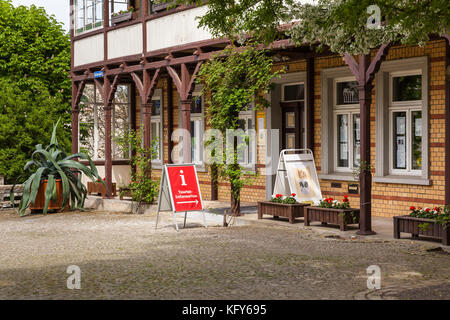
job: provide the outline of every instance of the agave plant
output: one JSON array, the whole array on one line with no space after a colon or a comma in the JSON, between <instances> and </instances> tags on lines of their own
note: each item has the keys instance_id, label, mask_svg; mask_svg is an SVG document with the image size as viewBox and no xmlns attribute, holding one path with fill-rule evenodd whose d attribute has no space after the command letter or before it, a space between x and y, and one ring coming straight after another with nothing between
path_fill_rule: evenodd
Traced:
<instances>
[{"instance_id":1,"label":"agave plant","mask_svg":"<svg viewBox=\"0 0 450 320\"><path fill-rule=\"evenodd\" d=\"M31 160L26 163L22 177L28 177L24 184L24 192L18 208L18 212L22 216L30 205L35 203L35 200L42 181L47 179L47 186L45 192L45 204L43 213L47 214L50 201L57 199L57 189L56 180L60 179L62 183L62 191L63 201L62 208L65 208L70 198L71 205L71 209L78 209L83 210L85 199L87 195L87 188L82 184L81 179L83 173L93 181L96 181L100 179L96 168L89 156L83 153L67 155L58 143L56 132L60 120L54 125L50 144L44 148L40 144L35 147L36 149L31 156ZM78 158L90 161L88 167L74 160ZM14 185L11 191L11 202L14 203Z\"/></svg>"}]
</instances>

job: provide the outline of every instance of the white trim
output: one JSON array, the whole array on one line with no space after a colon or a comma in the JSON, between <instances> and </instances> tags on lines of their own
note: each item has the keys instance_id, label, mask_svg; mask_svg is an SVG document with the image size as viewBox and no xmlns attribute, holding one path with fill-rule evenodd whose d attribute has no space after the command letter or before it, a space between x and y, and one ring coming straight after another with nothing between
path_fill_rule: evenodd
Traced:
<instances>
[{"instance_id":1,"label":"white trim","mask_svg":"<svg viewBox=\"0 0 450 320\"><path fill-rule=\"evenodd\" d=\"M429 185L429 109L429 57L421 57L383 62L379 71L376 76L376 100L376 159L375 163L376 169L376 175L373 182L393 183L397 179L398 183L409 184ZM393 169L393 112L403 112L407 112L406 136L407 142L407 169L403 170ZM422 99L417 101L407 101L393 102L393 77L400 76L418 75L422 75ZM410 155L411 141L411 121L410 116L412 111L422 111L422 170L411 170L412 162L412 156Z\"/></svg>"},{"instance_id":2,"label":"white trim","mask_svg":"<svg viewBox=\"0 0 450 320\"><path fill-rule=\"evenodd\" d=\"M305 81L300 81L302 82L293 82L283 83L281 86L281 102L304 102L306 98L306 94L305 89L306 86ZM295 85L303 85L304 91L304 99L292 100L285 100L285 95L284 88L287 86L293 86Z\"/></svg>"},{"instance_id":3,"label":"white trim","mask_svg":"<svg viewBox=\"0 0 450 320\"><path fill-rule=\"evenodd\" d=\"M163 91L162 89L155 89L154 96L153 94L152 101L160 100L160 115L157 116L151 115L150 128L150 134L152 131L151 127L153 123L159 124L159 158L152 160L152 167L158 169L162 168L164 161L164 133L163 129L164 117L164 109L165 111ZM151 136L151 142L155 138Z\"/></svg>"}]
</instances>

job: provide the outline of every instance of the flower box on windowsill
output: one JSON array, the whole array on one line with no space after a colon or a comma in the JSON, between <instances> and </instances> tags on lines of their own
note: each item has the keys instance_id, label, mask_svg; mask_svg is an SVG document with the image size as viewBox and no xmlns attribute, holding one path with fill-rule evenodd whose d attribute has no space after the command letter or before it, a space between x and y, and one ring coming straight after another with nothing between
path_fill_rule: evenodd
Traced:
<instances>
[{"instance_id":1,"label":"flower box on windowsill","mask_svg":"<svg viewBox=\"0 0 450 320\"><path fill-rule=\"evenodd\" d=\"M355 209L351 208L345 209L325 208L313 206L305 208L305 215L304 222L305 226L309 226L311 221L316 221L321 222L324 224L335 224L340 226L340 231L346 231L349 224L359 224L360 218L360 209Z\"/></svg>"},{"instance_id":2,"label":"flower box on windowsill","mask_svg":"<svg viewBox=\"0 0 450 320\"><path fill-rule=\"evenodd\" d=\"M132 18L133 12L132 11L125 13L116 15L111 17L111 22L113 25L117 25L117 24L132 20Z\"/></svg>"},{"instance_id":3,"label":"flower box on windowsill","mask_svg":"<svg viewBox=\"0 0 450 320\"><path fill-rule=\"evenodd\" d=\"M289 222L293 225L295 218L304 216L304 208L310 205L308 204L299 204L301 203L293 204L285 204L268 201L264 201L262 202L258 202L258 219L262 219L264 215L272 215L276 219L279 217L284 217L289 218Z\"/></svg>"},{"instance_id":4,"label":"flower box on windowsill","mask_svg":"<svg viewBox=\"0 0 450 320\"><path fill-rule=\"evenodd\" d=\"M438 223L436 220L424 218L419 218L408 216L394 216L394 239L400 239L400 232L411 233L413 238L417 238L421 235L427 237L441 239L443 244L447 246L450 245L450 222L445 225Z\"/></svg>"}]
</instances>

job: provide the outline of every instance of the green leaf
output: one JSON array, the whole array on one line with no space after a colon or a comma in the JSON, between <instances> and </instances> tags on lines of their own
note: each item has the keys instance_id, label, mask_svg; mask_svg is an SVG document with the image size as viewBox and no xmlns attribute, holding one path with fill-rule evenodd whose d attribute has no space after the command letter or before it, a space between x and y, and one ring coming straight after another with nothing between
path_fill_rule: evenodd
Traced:
<instances>
[{"instance_id":1,"label":"green leaf","mask_svg":"<svg viewBox=\"0 0 450 320\"><path fill-rule=\"evenodd\" d=\"M45 203L43 211L44 216L46 214L47 214L50 201L53 197L53 194L56 193L56 185L54 175L49 175L48 178L48 180L45 192Z\"/></svg>"}]
</instances>

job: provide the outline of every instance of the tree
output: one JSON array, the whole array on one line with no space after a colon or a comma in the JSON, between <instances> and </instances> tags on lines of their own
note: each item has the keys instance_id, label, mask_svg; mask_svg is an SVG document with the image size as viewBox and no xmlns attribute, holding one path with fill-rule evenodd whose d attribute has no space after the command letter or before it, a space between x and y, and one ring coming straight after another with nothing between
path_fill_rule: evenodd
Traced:
<instances>
[{"instance_id":1,"label":"tree","mask_svg":"<svg viewBox=\"0 0 450 320\"><path fill-rule=\"evenodd\" d=\"M227 130L239 130L239 113L246 110L254 102L256 111L268 107L270 103L264 98L271 88L271 81L279 72L272 73L273 59L263 50L259 50L253 46L239 47L230 46L214 58L202 65L197 76L197 81L204 84L203 94L207 99L207 115L211 127L220 131L223 138L227 137ZM248 136L238 131L236 135L242 134L241 143L234 142L227 146L226 139L223 140L223 148L214 148L212 158L208 161L218 172L221 177L229 181L231 186L231 211L233 216L240 215L240 190L250 180L244 179L245 172L238 162L238 155L246 146L249 142ZM208 142L213 143L214 138Z\"/></svg>"},{"instance_id":2,"label":"tree","mask_svg":"<svg viewBox=\"0 0 450 320\"><path fill-rule=\"evenodd\" d=\"M328 46L333 53L367 54L371 48L376 48L387 42L417 45L425 44L431 34L443 35L449 32L450 20L450 3L446 0L412 0L408 1L398 0L318 0L311 4L306 1L290 0L208 0L209 8L205 15L199 18L199 27L207 27L214 36L224 36L234 39L246 35L250 35L256 40L266 43L282 38L287 34L296 44L317 43L321 46ZM374 12L367 9L374 5L379 6L383 28L367 28L369 18L373 17ZM176 0L175 4L202 4L203 0ZM279 27L284 24L292 24L292 28L283 31ZM172 0L160 0L160 2L172 2Z\"/></svg>"},{"instance_id":3,"label":"tree","mask_svg":"<svg viewBox=\"0 0 450 320\"><path fill-rule=\"evenodd\" d=\"M13 180L22 172L24 164L31 154L35 145L49 140L53 124L61 117L62 127L58 129L61 144L66 150L70 150L70 139L71 81L69 77L70 65L70 37L53 17L47 15L44 9L33 6L27 7L21 6L14 8L9 0L0 0L0 175L4 175L9 181Z\"/></svg>"}]
</instances>

